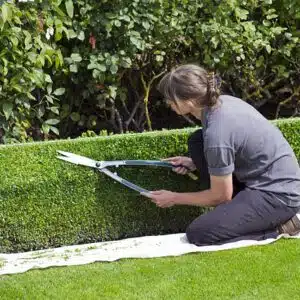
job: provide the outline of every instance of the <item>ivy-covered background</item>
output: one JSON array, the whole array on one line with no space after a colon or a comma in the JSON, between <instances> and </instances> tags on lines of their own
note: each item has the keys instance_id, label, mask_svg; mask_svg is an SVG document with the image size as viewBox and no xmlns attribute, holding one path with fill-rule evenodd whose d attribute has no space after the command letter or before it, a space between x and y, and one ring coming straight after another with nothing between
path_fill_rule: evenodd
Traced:
<instances>
[{"instance_id":1,"label":"ivy-covered background","mask_svg":"<svg viewBox=\"0 0 300 300\"><path fill-rule=\"evenodd\" d=\"M241 97L256 107L269 119L299 115L300 109L300 12L298 0L190 0L73 0L32 0L0 1L0 143L9 143L115 133L136 132L166 128L179 128L193 125L195 120L176 116L164 104L156 89L159 78L172 67L185 62L197 63L211 70L215 70L222 78L224 92Z\"/></svg>"}]
</instances>

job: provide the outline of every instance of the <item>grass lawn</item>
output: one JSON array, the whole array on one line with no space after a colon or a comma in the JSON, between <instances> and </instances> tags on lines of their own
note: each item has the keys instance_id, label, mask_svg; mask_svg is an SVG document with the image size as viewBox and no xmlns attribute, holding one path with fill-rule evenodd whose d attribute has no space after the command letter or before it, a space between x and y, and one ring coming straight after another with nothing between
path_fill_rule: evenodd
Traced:
<instances>
[{"instance_id":1,"label":"grass lawn","mask_svg":"<svg viewBox=\"0 0 300 300\"><path fill-rule=\"evenodd\" d=\"M264 246L243 248L228 251L190 254L178 257L147 259L130 259L109 263L97 263L81 266L51 268L44 270L33 270L25 273L0 277L0 299L31 299L153 299L260 299L273 299L289 300L300 299L300 240L281 240L276 243Z\"/></svg>"}]
</instances>

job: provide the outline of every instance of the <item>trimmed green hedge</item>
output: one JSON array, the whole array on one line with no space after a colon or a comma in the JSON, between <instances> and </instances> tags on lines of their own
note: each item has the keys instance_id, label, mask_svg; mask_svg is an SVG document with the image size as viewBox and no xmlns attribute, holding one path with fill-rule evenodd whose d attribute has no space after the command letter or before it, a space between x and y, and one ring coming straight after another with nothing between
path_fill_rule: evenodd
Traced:
<instances>
[{"instance_id":1,"label":"trimmed green hedge","mask_svg":"<svg viewBox=\"0 0 300 300\"><path fill-rule=\"evenodd\" d=\"M16 145L0 146L0 155L2 165L0 172L1 179L0 186L0 252L24 251L64 245L118 239L128 237L184 231L189 222L202 213L204 209L193 207L175 207L167 209L159 209L152 202L100 173L87 168L73 165L56 159L56 150L63 150L87 156L99 160L126 159L156 159L186 153L188 137L196 128L138 134L117 135L113 136ZM118 174L148 189L168 189L176 191L195 191L201 188L199 182L193 181L189 177L174 174L171 170L148 167L138 168L119 167ZM298 157L300 157L300 119L277 121L277 125L284 133L294 149Z\"/></svg>"}]
</instances>

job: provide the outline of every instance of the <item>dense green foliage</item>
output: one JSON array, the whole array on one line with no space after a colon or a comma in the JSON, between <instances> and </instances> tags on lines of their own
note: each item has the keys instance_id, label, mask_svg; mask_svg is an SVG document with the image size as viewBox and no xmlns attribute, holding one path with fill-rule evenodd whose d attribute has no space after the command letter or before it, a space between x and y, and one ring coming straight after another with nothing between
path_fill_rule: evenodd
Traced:
<instances>
[{"instance_id":1,"label":"dense green foliage","mask_svg":"<svg viewBox=\"0 0 300 300\"><path fill-rule=\"evenodd\" d=\"M300 68L299 26L300 14L298 0L262 0L240 1L236 0L216 1L116 0L109 1L38 0L31 2L4 2L0 7L0 106L0 133L3 143L84 135L97 134L105 130L116 133L186 126L186 121L177 118L166 109L155 89L157 81L164 72L179 63L196 62L222 75L224 91L241 97L259 107L265 104L273 105L278 110L268 111L268 117L276 117L281 114L293 115L299 114L299 88ZM290 107L290 111L282 111L281 107Z\"/></svg>"},{"instance_id":2,"label":"dense green foliage","mask_svg":"<svg viewBox=\"0 0 300 300\"><path fill-rule=\"evenodd\" d=\"M45 248L63 245L117 239L136 236L184 231L187 225L204 210L193 207L174 207L166 209L159 209L147 198L141 196L100 173L96 173L91 169L70 164L56 159L56 150L63 150L79 154L99 160L126 159L157 159L186 153L187 149L186 143L189 135L194 129L183 129L179 130L164 131L135 134L115 135L107 137L84 138L72 140L53 141L1 146L0 151L1 164L0 173L0 252L6 252ZM189 177L174 174L171 170L152 168L137 168L120 167L117 171L122 176L150 190L165 188L174 191L196 191L203 188L198 181L192 181ZM300 119L278 121L277 124L293 147L298 158L300 158L300 143L299 139L300 127Z\"/></svg>"},{"instance_id":3,"label":"dense green foliage","mask_svg":"<svg viewBox=\"0 0 300 300\"><path fill-rule=\"evenodd\" d=\"M58 129L54 126L60 122L55 116L59 115L59 99L56 97L63 94L65 89L53 82L53 74L58 71L61 71L64 61L61 51L55 44L48 43L43 37L44 33L42 22L42 18L48 17L47 14L42 14L36 9L29 7L25 9L19 8L11 3L4 3L1 8L2 18L0 18L0 44L1 48L0 57L0 92L1 114L0 121L3 139L4 143L8 137L14 137L20 140L26 140L32 131L36 128L41 129L45 135L51 130L58 135ZM55 20L49 20L47 26Z\"/></svg>"},{"instance_id":4,"label":"dense green foliage","mask_svg":"<svg viewBox=\"0 0 300 300\"><path fill-rule=\"evenodd\" d=\"M99 160L124 159L155 159L186 151L186 140L188 136L187 132L162 132L158 134L132 135L77 139L72 141L60 141L6 146L0 147L0 155L2 161L0 191L0 252L36 249L67 244L117 239L131 236L135 236L166 232L182 231L189 222L200 213L200 209L178 207L164 210L158 208L146 198L130 190L102 174L88 168L76 166L56 159L56 150L64 150L83 155ZM169 169L120 167L117 171L122 176L150 190L163 188L181 191L199 189L198 184L189 178L176 175Z\"/></svg>"}]
</instances>

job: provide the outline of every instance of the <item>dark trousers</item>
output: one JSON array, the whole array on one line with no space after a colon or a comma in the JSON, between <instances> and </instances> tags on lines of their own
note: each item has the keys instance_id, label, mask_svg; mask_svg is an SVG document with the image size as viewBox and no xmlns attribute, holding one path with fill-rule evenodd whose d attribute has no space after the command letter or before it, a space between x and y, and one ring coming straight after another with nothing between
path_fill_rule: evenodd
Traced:
<instances>
[{"instance_id":1,"label":"dark trousers","mask_svg":"<svg viewBox=\"0 0 300 300\"><path fill-rule=\"evenodd\" d=\"M189 242L199 246L217 244L222 244L242 240L261 240L269 238L274 238L278 235L277 230L277 226L285 222L294 216L299 208L295 208L289 207L278 200L273 194L258 190L247 188L233 176L234 191L233 198L230 202L220 204L212 210L200 216L189 225L186 231L186 235ZM189 154L196 166L200 174L200 179L209 189L210 181L210 177L208 171L207 163L204 156L203 147L203 137L201 128L191 135L188 142Z\"/></svg>"}]
</instances>

